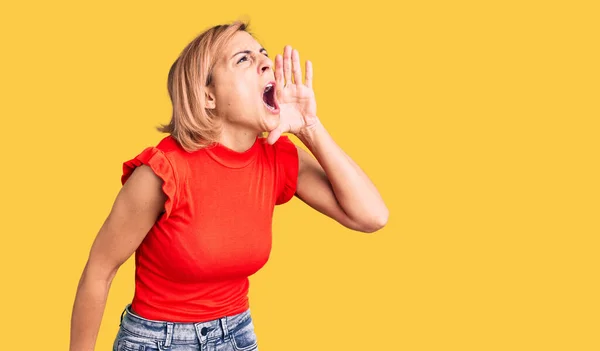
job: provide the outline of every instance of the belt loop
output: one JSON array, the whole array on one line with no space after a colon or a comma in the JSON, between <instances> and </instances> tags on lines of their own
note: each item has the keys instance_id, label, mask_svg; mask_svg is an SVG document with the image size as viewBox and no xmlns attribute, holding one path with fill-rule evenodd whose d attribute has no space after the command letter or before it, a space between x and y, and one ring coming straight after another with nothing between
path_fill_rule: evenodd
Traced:
<instances>
[{"instance_id":1,"label":"belt loop","mask_svg":"<svg viewBox=\"0 0 600 351\"><path fill-rule=\"evenodd\" d=\"M174 323L172 322L167 322L167 332L166 339L164 345L167 349L168 348L172 345L171 344L173 336Z\"/></svg>"},{"instance_id":2,"label":"belt loop","mask_svg":"<svg viewBox=\"0 0 600 351\"><path fill-rule=\"evenodd\" d=\"M121 314L120 319L119 327L121 327L123 320L124 314L126 313L128 305L127 305L124 309Z\"/></svg>"},{"instance_id":3,"label":"belt loop","mask_svg":"<svg viewBox=\"0 0 600 351\"><path fill-rule=\"evenodd\" d=\"M224 317L220 318L220 321L223 333L223 337L224 339L228 337L229 333L227 323L227 317Z\"/></svg>"}]
</instances>

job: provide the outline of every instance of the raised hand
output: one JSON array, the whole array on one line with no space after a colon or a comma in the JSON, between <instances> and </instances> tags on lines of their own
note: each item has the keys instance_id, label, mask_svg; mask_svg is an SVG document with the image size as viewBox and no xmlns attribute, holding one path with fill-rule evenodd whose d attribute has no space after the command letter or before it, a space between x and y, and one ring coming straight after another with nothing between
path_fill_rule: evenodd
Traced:
<instances>
[{"instance_id":1,"label":"raised hand","mask_svg":"<svg viewBox=\"0 0 600 351\"><path fill-rule=\"evenodd\" d=\"M312 63L306 60L305 69L305 80L303 84L302 79L302 72L300 62L299 54L297 50L288 45L284 47L283 57L278 54L275 59L276 94L280 112L280 122L278 127L270 132L267 141L272 145L284 133L291 133L296 135L317 124L319 120L316 114L316 104L315 95L312 87L313 77Z\"/></svg>"}]
</instances>

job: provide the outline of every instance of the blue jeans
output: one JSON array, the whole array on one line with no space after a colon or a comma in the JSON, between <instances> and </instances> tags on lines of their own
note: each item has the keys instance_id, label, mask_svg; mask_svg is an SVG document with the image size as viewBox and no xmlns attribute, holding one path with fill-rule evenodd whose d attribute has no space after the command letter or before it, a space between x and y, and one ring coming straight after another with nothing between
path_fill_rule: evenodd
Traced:
<instances>
[{"instance_id":1,"label":"blue jeans","mask_svg":"<svg viewBox=\"0 0 600 351\"><path fill-rule=\"evenodd\" d=\"M257 340L254 330L254 326L249 309L234 316L228 316L206 322L190 323L183 323L147 320L131 312L131 305L127 305L121 317L120 327L113 346L113 351L208 351L258 351Z\"/></svg>"}]
</instances>

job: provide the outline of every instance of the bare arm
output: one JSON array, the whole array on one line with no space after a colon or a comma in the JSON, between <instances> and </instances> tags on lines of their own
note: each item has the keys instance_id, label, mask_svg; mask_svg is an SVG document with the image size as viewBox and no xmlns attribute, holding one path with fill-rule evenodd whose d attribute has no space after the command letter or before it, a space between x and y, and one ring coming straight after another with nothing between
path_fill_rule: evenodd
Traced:
<instances>
[{"instance_id":1,"label":"bare arm","mask_svg":"<svg viewBox=\"0 0 600 351\"><path fill-rule=\"evenodd\" d=\"M298 147L299 157L299 170L297 190L297 196L303 201L320 212L334 219L346 227L363 232L374 232L386 225L389 214L388 210L379 193L369 178L351 158L338 146L320 122L298 135L299 139L305 144L315 157Z\"/></svg>"},{"instance_id":2,"label":"bare arm","mask_svg":"<svg viewBox=\"0 0 600 351\"><path fill-rule=\"evenodd\" d=\"M386 225L388 218L388 210L379 193L371 181L355 162L338 146L321 123L316 112L316 100L312 85L313 79L313 70L311 61L306 61L305 72L305 80L303 83L299 54L292 46L285 45L283 56L277 55L275 61L276 97L280 108L279 125L270 131L267 140L272 145L284 133L289 132L297 136L308 148L317 160L298 147L299 159L299 171L296 195L307 204L349 228L364 232L374 232Z\"/></svg>"},{"instance_id":3,"label":"bare arm","mask_svg":"<svg viewBox=\"0 0 600 351\"><path fill-rule=\"evenodd\" d=\"M162 190L162 180L145 164L136 169L121 189L116 198L110 213L99 231L91 248L89 257L80 279L73 307L71 323L70 351L93 351L95 346L111 283L119 268L135 251L157 219L164 207L166 196Z\"/></svg>"}]
</instances>

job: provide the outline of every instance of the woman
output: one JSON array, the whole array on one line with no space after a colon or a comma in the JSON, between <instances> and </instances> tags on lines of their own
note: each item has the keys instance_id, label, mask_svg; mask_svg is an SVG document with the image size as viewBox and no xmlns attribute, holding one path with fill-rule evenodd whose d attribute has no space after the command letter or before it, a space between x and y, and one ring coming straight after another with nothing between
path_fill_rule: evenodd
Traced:
<instances>
[{"instance_id":1,"label":"woman","mask_svg":"<svg viewBox=\"0 0 600 351\"><path fill-rule=\"evenodd\" d=\"M275 57L275 70L271 59L242 23L211 27L188 44L170 69L168 87L173 106L172 122L158 129L169 134L154 147L148 147L134 158L124 163L121 189L93 244L77 290L71 322L71 351L93 350L112 280L120 266L135 252L135 293L132 303L125 308L114 344L114 350L258 350L248 303L248 278L266 263L271 249L271 223L274 206L287 203L294 195L313 208L353 230L372 233L386 225L388 211L377 190L365 174L334 142L317 116L315 97L312 87L312 64L307 60L303 82L298 52L287 45L282 54ZM306 145L314 157L291 142L283 133L292 133Z\"/></svg>"}]
</instances>

